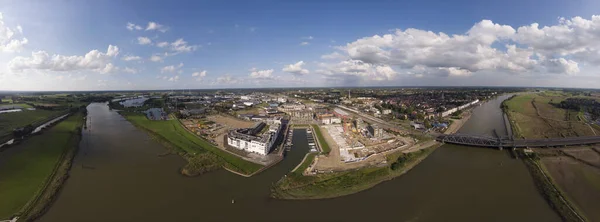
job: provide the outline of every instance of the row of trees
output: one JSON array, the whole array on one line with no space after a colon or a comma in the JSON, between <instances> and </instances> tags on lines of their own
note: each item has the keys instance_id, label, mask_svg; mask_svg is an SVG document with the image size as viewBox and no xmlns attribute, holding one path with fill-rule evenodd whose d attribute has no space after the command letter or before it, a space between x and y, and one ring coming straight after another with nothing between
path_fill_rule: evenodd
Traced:
<instances>
[{"instance_id":1,"label":"row of trees","mask_svg":"<svg viewBox=\"0 0 600 222\"><path fill-rule=\"evenodd\" d=\"M569 98L565 100L564 100L557 104L557 106L564 109L568 109L587 112L591 114L592 119L596 120L600 115L600 103L594 99L588 98Z\"/></svg>"}]
</instances>

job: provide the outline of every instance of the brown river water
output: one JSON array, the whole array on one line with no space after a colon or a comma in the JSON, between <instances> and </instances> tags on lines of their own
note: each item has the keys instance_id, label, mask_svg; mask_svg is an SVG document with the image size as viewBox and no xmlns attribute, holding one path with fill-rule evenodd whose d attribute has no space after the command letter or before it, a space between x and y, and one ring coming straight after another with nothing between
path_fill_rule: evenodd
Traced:
<instances>
[{"instance_id":1,"label":"brown river water","mask_svg":"<svg viewBox=\"0 0 600 222\"><path fill-rule=\"evenodd\" d=\"M184 177L177 172L186 162L177 155L159 157L166 150L133 126L118 114L109 110L105 104L95 103L88 107L91 126L85 132L69 178L55 202L39 221L288 221L561 221L558 216L538 193L524 164L519 160L512 159L508 152L491 149L445 145L439 148L425 160L406 174L393 180L380 184L373 188L356 194L338 198L321 200L286 201L269 198L270 186L296 166L302 159L308 148L305 130L295 130L293 140L294 146L285 159L277 165L251 178L246 178L221 170L196 177ZM492 135L492 130L496 128L499 134L505 133L500 106L500 102L509 96L501 96L474 109L472 117L459 132Z\"/></svg>"}]
</instances>

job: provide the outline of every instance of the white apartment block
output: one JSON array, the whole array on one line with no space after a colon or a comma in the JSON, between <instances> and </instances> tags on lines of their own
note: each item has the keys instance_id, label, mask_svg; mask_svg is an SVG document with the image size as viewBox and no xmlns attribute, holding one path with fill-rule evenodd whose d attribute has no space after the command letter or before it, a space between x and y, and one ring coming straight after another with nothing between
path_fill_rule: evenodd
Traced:
<instances>
[{"instance_id":1,"label":"white apartment block","mask_svg":"<svg viewBox=\"0 0 600 222\"><path fill-rule=\"evenodd\" d=\"M273 120L273 124L269 125L269 130L261 135L254 135L249 132L255 131L253 132L260 131L260 129L249 128L243 129L237 129L231 130L228 134L227 139L228 145L245 151L250 152L256 153L262 155L267 155L272 148L276 140L278 135L282 125ZM265 127L263 123L262 127Z\"/></svg>"}]
</instances>

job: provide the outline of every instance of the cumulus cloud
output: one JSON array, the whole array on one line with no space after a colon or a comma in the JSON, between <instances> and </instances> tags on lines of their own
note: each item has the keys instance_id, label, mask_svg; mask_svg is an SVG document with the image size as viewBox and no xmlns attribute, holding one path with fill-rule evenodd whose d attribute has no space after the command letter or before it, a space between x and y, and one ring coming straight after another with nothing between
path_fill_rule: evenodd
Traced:
<instances>
[{"instance_id":1,"label":"cumulus cloud","mask_svg":"<svg viewBox=\"0 0 600 222\"><path fill-rule=\"evenodd\" d=\"M375 64L368 63L358 60L346 60L340 62L336 64L332 64L322 63L318 65L322 68L318 70L317 69L317 73L327 76L331 78L341 78L344 76L350 76L361 79L376 81L392 80L396 77L398 73L394 69L387 65Z\"/></svg>"},{"instance_id":2,"label":"cumulus cloud","mask_svg":"<svg viewBox=\"0 0 600 222\"><path fill-rule=\"evenodd\" d=\"M117 46L109 45L106 53L95 50L90 51L83 56L67 56L55 54L51 56L46 51L40 51L32 52L32 57L27 57L17 56L8 63L9 68L14 71L19 71L31 69L39 70L58 71L91 70L106 73L113 71L115 67L110 61L119 54L119 50Z\"/></svg>"},{"instance_id":3,"label":"cumulus cloud","mask_svg":"<svg viewBox=\"0 0 600 222\"><path fill-rule=\"evenodd\" d=\"M168 80L168 81L173 82L175 82L179 80L179 75L175 75L177 76L170 77Z\"/></svg>"},{"instance_id":4,"label":"cumulus cloud","mask_svg":"<svg viewBox=\"0 0 600 222\"><path fill-rule=\"evenodd\" d=\"M194 45L188 45L188 43L181 38L169 44L171 48L171 50L177 53L186 52L190 52L196 50L198 46Z\"/></svg>"},{"instance_id":5,"label":"cumulus cloud","mask_svg":"<svg viewBox=\"0 0 600 222\"><path fill-rule=\"evenodd\" d=\"M142 30L143 28L141 26L134 24L130 22L128 22L126 26L127 29L131 31L136 30Z\"/></svg>"},{"instance_id":6,"label":"cumulus cloud","mask_svg":"<svg viewBox=\"0 0 600 222\"><path fill-rule=\"evenodd\" d=\"M592 15L591 19L576 17L570 19L560 18L557 25L540 27L537 23L516 28L506 25L497 24L489 20L483 20L475 24L463 34L449 35L445 33L411 28L404 30L397 29L391 33L362 38L342 46L336 47L337 51L320 57L325 60L333 60L322 65L319 73L329 74L333 73L367 77L393 76L399 74L388 70L399 70L403 73L421 76L428 75L457 77L474 75L482 71L501 73L518 74L526 73L535 74L553 73L571 75L579 73L581 64L594 66L600 66L600 16Z\"/></svg>"},{"instance_id":7,"label":"cumulus cloud","mask_svg":"<svg viewBox=\"0 0 600 222\"><path fill-rule=\"evenodd\" d=\"M553 73L563 73L571 75L574 74L578 73L580 71L578 65L578 63L572 60L568 60L563 58L558 58L560 59L550 59L544 62L545 66L546 67L548 72Z\"/></svg>"},{"instance_id":8,"label":"cumulus cloud","mask_svg":"<svg viewBox=\"0 0 600 222\"><path fill-rule=\"evenodd\" d=\"M192 73L192 77L196 77L194 78L198 81L202 81L205 76L206 78L207 72L206 70L202 70L204 71L196 72Z\"/></svg>"},{"instance_id":9,"label":"cumulus cloud","mask_svg":"<svg viewBox=\"0 0 600 222\"><path fill-rule=\"evenodd\" d=\"M165 32L168 30L168 27L162 25L155 22L149 22L145 30L148 31L156 30L164 33Z\"/></svg>"},{"instance_id":10,"label":"cumulus cloud","mask_svg":"<svg viewBox=\"0 0 600 222\"><path fill-rule=\"evenodd\" d=\"M23 46L27 44L28 42L27 38L17 39L14 37L15 33L12 29L5 25L2 13L0 13L0 52L19 52L22 50ZM17 26L16 28L18 32L21 36L23 32L21 26Z\"/></svg>"},{"instance_id":11,"label":"cumulus cloud","mask_svg":"<svg viewBox=\"0 0 600 222\"><path fill-rule=\"evenodd\" d=\"M180 64L176 66L172 65L163 67L161 69L161 73L171 73L178 72L182 71L180 70L184 65L185 64L181 63Z\"/></svg>"},{"instance_id":12,"label":"cumulus cloud","mask_svg":"<svg viewBox=\"0 0 600 222\"><path fill-rule=\"evenodd\" d=\"M274 71L273 69L263 70L257 70L254 68L250 70L252 71L251 72L249 76L254 79L273 79L273 75L272 75Z\"/></svg>"},{"instance_id":13,"label":"cumulus cloud","mask_svg":"<svg viewBox=\"0 0 600 222\"><path fill-rule=\"evenodd\" d=\"M304 41L306 42L301 42L300 45L302 46L306 46L310 44L311 43Z\"/></svg>"},{"instance_id":14,"label":"cumulus cloud","mask_svg":"<svg viewBox=\"0 0 600 222\"><path fill-rule=\"evenodd\" d=\"M295 75L305 75L309 73L309 70L303 68L301 67L305 64L302 60L294 64L290 64L286 66L281 70Z\"/></svg>"},{"instance_id":15,"label":"cumulus cloud","mask_svg":"<svg viewBox=\"0 0 600 222\"><path fill-rule=\"evenodd\" d=\"M150 39L147 37L139 37L137 38L138 44L143 45L147 45L152 43L151 39Z\"/></svg>"}]
</instances>

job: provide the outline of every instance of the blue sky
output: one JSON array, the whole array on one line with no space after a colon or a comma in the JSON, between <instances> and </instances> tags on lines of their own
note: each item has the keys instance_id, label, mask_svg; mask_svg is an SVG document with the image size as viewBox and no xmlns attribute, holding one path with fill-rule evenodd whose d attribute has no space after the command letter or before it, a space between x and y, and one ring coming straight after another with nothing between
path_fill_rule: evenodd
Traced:
<instances>
[{"instance_id":1,"label":"blue sky","mask_svg":"<svg viewBox=\"0 0 600 222\"><path fill-rule=\"evenodd\" d=\"M559 1L293 1L27 1L0 0L0 90L81 90L126 89L214 88L319 86L377 86L450 85L595 87L599 83L596 69L600 62L600 19L592 16L600 13L600 3L591 0Z\"/></svg>"}]
</instances>

